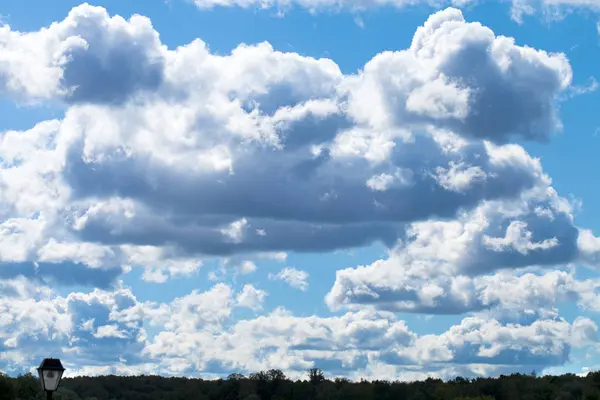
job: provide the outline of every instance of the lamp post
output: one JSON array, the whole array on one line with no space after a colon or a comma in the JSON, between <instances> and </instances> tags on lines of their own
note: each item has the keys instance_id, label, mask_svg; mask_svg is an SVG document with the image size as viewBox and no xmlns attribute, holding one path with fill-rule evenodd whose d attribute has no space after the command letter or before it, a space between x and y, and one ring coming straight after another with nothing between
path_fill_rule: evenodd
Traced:
<instances>
[{"instance_id":1,"label":"lamp post","mask_svg":"<svg viewBox=\"0 0 600 400\"><path fill-rule=\"evenodd\" d=\"M45 358L42 362L37 370L39 375L40 380L42 385L42 389L46 392L48 400L52 399L53 392L57 390L64 371L65 371L59 359L49 358Z\"/></svg>"}]
</instances>

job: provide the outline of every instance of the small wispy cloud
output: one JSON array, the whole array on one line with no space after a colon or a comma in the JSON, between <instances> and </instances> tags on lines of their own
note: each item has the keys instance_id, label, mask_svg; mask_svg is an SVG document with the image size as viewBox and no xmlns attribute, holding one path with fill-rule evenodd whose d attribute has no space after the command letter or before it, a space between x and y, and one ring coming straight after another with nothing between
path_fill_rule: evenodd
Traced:
<instances>
[{"instance_id":1,"label":"small wispy cloud","mask_svg":"<svg viewBox=\"0 0 600 400\"><path fill-rule=\"evenodd\" d=\"M277 274L269 274L269 279L274 280L281 280L287 283L291 286L304 291L308 290L308 279L309 275L306 271L300 270L293 268L287 267L282 270Z\"/></svg>"}]
</instances>

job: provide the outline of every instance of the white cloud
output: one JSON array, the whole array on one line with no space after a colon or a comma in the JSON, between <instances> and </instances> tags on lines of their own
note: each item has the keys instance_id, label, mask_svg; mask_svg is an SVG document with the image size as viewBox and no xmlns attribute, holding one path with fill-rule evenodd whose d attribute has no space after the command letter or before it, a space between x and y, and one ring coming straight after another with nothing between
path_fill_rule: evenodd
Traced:
<instances>
[{"instance_id":1,"label":"white cloud","mask_svg":"<svg viewBox=\"0 0 600 400\"><path fill-rule=\"evenodd\" d=\"M254 272L257 268L255 263L249 260L243 261L240 266L239 270L241 274L248 274Z\"/></svg>"},{"instance_id":2,"label":"white cloud","mask_svg":"<svg viewBox=\"0 0 600 400\"><path fill-rule=\"evenodd\" d=\"M571 326L564 321L540 320L528 326L516 325L509 325L503 326L496 321L492 320L487 321L476 318L465 318L460 324L452 327L441 335L426 335L417 339L414 347L395 353L399 357L398 361L406 357L413 357L424 362L445 362L453 360L458 362L483 363L492 359L500 363L521 362L539 364L551 363L564 361L571 339Z\"/></svg>"},{"instance_id":3,"label":"white cloud","mask_svg":"<svg viewBox=\"0 0 600 400\"><path fill-rule=\"evenodd\" d=\"M499 319L510 320L528 320L555 314L555 308L563 301L574 301L583 309L599 313L597 293L600 283L597 279L580 281L574 278L572 274L562 271L551 271L540 274L526 273L515 274L507 271L473 278L464 275L452 276L440 271L434 278L431 272L400 264L398 259L393 258L388 260L380 260L370 266L338 271L336 281L326 298L329 306L334 309L345 307L353 309L371 306L386 310L434 314L458 314L488 310L489 314Z\"/></svg>"},{"instance_id":4,"label":"white cloud","mask_svg":"<svg viewBox=\"0 0 600 400\"><path fill-rule=\"evenodd\" d=\"M369 188L375 191L385 191L396 185L404 186L405 185L410 185L414 173L410 170L403 170L399 168L392 174L384 173L375 175L368 179L366 183Z\"/></svg>"},{"instance_id":5,"label":"white cloud","mask_svg":"<svg viewBox=\"0 0 600 400\"><path fill-rule=\"evenodd\" d=\"M258 289L251 285L247 284L243 288L241 292L236 296L237 305L244 307L249 308L256 311L262 309L262 304L267 294L265 291Z\"/></svg>"},{"instance_id":6,"label":"white cloud","mask_svg":"<svg viewBox=\"0 0 600 400\"><path fill-rule=\"evenodd\" d=\"M63 375L68 378L83 376L91 377L96 376L116 375L127 376L150 375L168 374L170 372L167 367L150 362L148 363L132 366L119 363L112 363L109 365L70 366Z\"/></svg>"},{"instance_id":7,"label":"white cloud","mask_svg":"<svg viewBox=\"0 0 600 400\"><path fill-rule=\"evenodd\" d=\"M27 338L34 338L38 335L44 337L48 340L66 338L72 327L72 323L65 313L65 308L66 304L62 301L57 301L47 297L47 293L27 293L27 296L18 295L14 297L9 293L4 292L0 302L0 306L2 317L0 320L0 341L12 340L18 343Z\"/></svg>"},{"instance_id":8,"label":"white cloud","mask_svg":"<svg viewBox=\"0 0 600 400\"><path fill-rule=\"evenodd\" d=\"M450 217L485 200L513 198L530 188L548 183L539 163L517 145L501 145L516 133L528 139L543 139L559 126L554 105L556 97L570 85L571 70L565 56L519 46L477 23L466 22L460 11L452 8L433 14L416 32L409 49L376 55L358 74L343 75L335 62L276 51L268 44L241 45L227 55L213 55L201 40L170 50L163 45L148 19L110 17L104 9L83 4L49 29L19 34L5 27L8 59L4 76L34 98L45 97L24 88L27 84L10 50L22 47L41 71L59 69L62 79L47 78L56 88L47 90L68 104L64 120L44 122L26 132L5 132L0 143L2 207L13 223L36 225L20 243L10 243L7 255L19 261L73 261L95 267L123 265L126 269L144 264L144 279L155 282L196 273L204 257L257 252L320 251L357 247L378 241L390 246L402 236L405 224L438 215ZM473 71L468 57L484 57L490 71ZM58 63L36 54L52 50L69 56ZM504 103L506 96L528 100L528 107ZM62 90L76 86L69 94Z\"/></svg>"},{"instance_id":9,"label":"white cloud","mask_svg":"<svg viewBox=\"0 0 600 400\"><path fill-rule=\"evenodd\" d=\"M9 362L6 357L0 359L0 365L12 371L32 362L45 351L45 340L51 340L60 349L73 374L136 373L186 374L196 376L221 375L230 371L253 371L279 367L291 376L300 377L308 367L326 365L326 373L351 377L384 377L393 372L408 379L412 376L451 376L458 373L471 376L500 373L534 367L541 369L565 364L572 347L596 346L598 340L596 323L587 318L578 318L571 324L557 317L545 318L529 323L504 323L492 318L467 317L441 334L416 334L392 313L364 310L333 317L298 317L280 308L264 315L237 321L232 319L232 307L250 307L257 310L266 293L247 284L238 294L225 284L218 284L205 292L194 292L168 303L139 302L128 289L120 289L113 293L96 290L90 293L73 293L64 298L44 289L38 292L37 298L27 298L31 310L41 309L50 317L46 303L64 306L53 308L54 318L12 319L6 320L6 316L22 315L20 296L1 297L12 307L2 314L6 323L0 326L0 341L3 352L16 351ZM12 282L2 281L3 287L20 287L26 280ZM160 367L148 369L150 363ZM521 289L514 288L512 295Z\"/></svg>"},{"instance_id":10,"label":"white cloud","mask_svg":"<svg viewBox=\"0 0 600 400\"><path fill-rule=\"evenodd\" d=\"M128 337L127 333L123 330L119 330L116 325L105 325L103 326L99 326L94 334L95 337L100 338L110 338L110 337L123 339Z\"/></svg>"},{"instance_id":11,"label":"white cloud","mask_svg":"<svg viewBox=\"0 0 600 400\"><path fill-rule=\"evenodd\" d=\"M242 241L244 230L248 224L248 222L244 217L242 219L232 222L227 228L221 229L221 233L235 243L238 243Z\"/></svg>"},{"instance_id":12,"label":"white cloud","mask_svg":"<svg viewBox=\"0 0 600 400\"><path fill-rule=\"evenodd\" d=\"M388 7L403 9L422 4L428 6L432 9L448 6L464 8L480 3L475 0L446 0L442 1L420 0L379 0L367 3L354 0L337 1L329 0L296 0L292 1L270 0L194 0L195 4L202 10L210 9L218 7L235 7L261 9L277 9L279 14L284 13L294 7L301 7L312 13L318 13L328 11L348 11L356 13L370 9ZM511 0L510 16L518 23L524 23L524 17L540 12L546 19L560 19L577 9L585 9L593 11L600 11L600 6L596 0ZM360 16L356 14L355 19L356 24L362 28L364 24Z\"/></svg>"},{"instance_id":13,"label":"white cloud","mask_svg":"<svg viewBox=\"0 0 600 400\"><path fill-rule=\"evenodd\" d=\"M539 129L543 126L550 131L557 129L557 121L553 111L549 113L542 110L545 95L534 94L533 79L552 91L567 87L570 83L572 73L564 55L550 54L515 45L513 40L505 37L495 37L492 31L478 24L466 23L460 10L448 9L432 15L424 26L420 27L415 34L410 48L406 51L381 53L366 64L362 75L348 79L349 111L356 118L375 127L387 127L400 121L429 122L441 127L447 127L468 136L503 141L514 132L531 139L544 137L548 133ZM506 102L497 107L488 101L499 98L501 91L516 102L508 108ZM518 104L518 97L533 94L526 102L537 110L532 115L524 104ZM408 101L418 92L420 108L406 106ZM476 67L467 60L475 54L480 54L483 62ZM463 95L447 95L456 91L455 82L461 82ZM550 73L540 75L535 74L534 64ZM489 70L475 69L487 64ZM533 65L527 60L535 60ZM398 75L404 79L395 79Z\"/></svg>"},{"instance_id":14,"label":"white cloud","mask_svg":"<svg viewBox=\"0 0 600 400\"><path fill-rule=\"evenodd\" d=\"M92 332L94 329L94 325L95 319L93 318L88 319L90 320L85 321L80 325L80 329L84 331L88 331Z\"/></svg>"},{"instance_id":15,"label":"white cloud","mask_svg":"<svg viewBox=\"0 0 600 400\"><path fill-rule=\"evenodd\" d=\"M464 163L450 163L449 168L438 167L435 172L437 180L441 186L449 190L461 192L470 187L475 182L483 180L488 176L480 167L465 166Z\"/></svg>"},{"instance_id":16,"label":"white cloud","mask_svg":"<svg viewBox=\"0 0 600 400\"><path fill-rule=\"evenodd\" d=\"M123 254L122 258L124 265L133 267L137 266L145 268L142 278L147 281L159 283L165 282L170 277L190 276L196 273L203 264L203 261L197 257L183 257L177 254L176 249L172 248L149 246L141 246L123 245L119 248Z\"/></svg>"},{"instance_id":17,"label":"white cloud","mask_svg":"<svg viewBox=\"0 0 600 400\"><path fill-rule=\"evenodd\" d=\"M576 346L580 347L592 343L596 343L598 340L598 326L591 319L583 317L577 317L573 323L573 336L572 343Z\"/></svg>"},{"instance_id":18,"label":"white cloud","mask_svg":"<svg viewBox=\"0 0 600 400\"><path fill-rule=\"evenodd\" d=\"M269 279L276 279L281 280L298 289L305 291L308 289L308 278L309 276L307 272L293 268L288 267L283 269L277 274L269 274Z\"/></svg>"},{"instance_id":19,"label":"white cloud","mask_svg":"<svg viewBox=\"0 0 600 400\"><path fill-rule=\"evenodd\" d=\"M556 265L578 262L594 263L596 256L596 238L589 232L581 232L574 226L569 206L552 189L524 193L522 198L514 202L484 202L478 207L454 220L432 220L414 223L408 228L406 239L393 250L387 259L378 260L367 266L360 266L337 271L336 280L326 299L330 308L374 306L382 309L439 314L451 314L489 310L504 318L536 318L556 307L560 299L576 301L584 308L595 309L597 280L576 281L570 273L557 270L548 270Z\"/></svg>"},{"instance_id":20,"label":"white cloud","mask_svg":"<svg viewBox=\"0 0 600 400\"><path fill-rule=\"evenodd\" d=\"M164 325L167 330L186 331L192 332L202 328L207 329L217 327L228 319L234 306L233 293L232 289L227 285L221 283L216 285L207 292L199 292L195 291L188 295L176 299L170 304L157 309L151 324Z\"/></svg>"},{"instance_id":21,"label":"white cloud","mask_svg":"<svg viewBox=\"0 0 600 400\"><path fill-rule=\"evenodd\" d=\"M512 0L511 15L514 20L522 24L525 16L534 14L537 12L541 13L546 19L553 20L560 20L573 11L579 9L585 9L598 12L600 9L600 4L595 0Z\"/></svg>"},{"instance_id":22,"label":"white cloud","mask_svg":"<svg viewBox=\"0 0 600 400\"><path fill-rule=\"evenodd\" d=\"M108 247L104 246L96 245L92 243L70 243L58 242L52 238L42 247L38 251L38 260L49 262L60 262L64 260L70 260L87 265L91 267L98 267L103 265L107 259L114 259L115 255L113 251Z\"/></svg>"},{"instance_id":23,"label":"white cloud","mask_svg":"<svg viewBox=\"0 0 600 400\"><path fill-rule=\"evenodd\" d=\"M532 232L527 230L527 224L521 221L514 221L507 227L505 237L492 237L485 235L483 237L483 244L494 251L503 251L505 248L510 247L522 254L527 255L530 251L551 249L559 244L558 239L554 237L538 242L532 242Z\"/></svg>"},{"instance_id":24,"label":"white cloud","mask_svg":"<svg viewBox=\"0 0 600 400\"><path fill-rule=\"evenodd\" d=\"M279 252L275 253L271 252L266 252L262 253L256 253L251 256L251 259L245 258L249 255L235 255L228 257L220 257L219 268L215 271L210 271L209 273L212 280L219 280L226 279L231 272L234 277L248 275L254 273L258 268L257 263L261 263L265 261L272 261L280 263L284 263L287 258L287 253L283 252Z\"/></svg>"},{"instance_id":25,"label":"white cloud","mask_svg":"<svg viewBox=\"0 0 600 400\"><path fill-rule=\"evenodd\" d=\"M575 262L598 264L600 247L594 233L575 227L569 203L555 192L539 161L510 139L544 140L561 128L555 101L571 87L572 70L565 56L518 45L476 22L467 22L459 10L451 8L433 14L416 32L409 48L377 54L355 74L344 75L334 61L278 51L269 44L241 45L225 56L212 53L200 39L171 50L162 44L149 19L112 17L102 8L85 5L74 8L65 20L35 32L17 32L6 26L0 28L0 93L22 102L57 101L65 107L64 119L43 122L28 130L0 134L0 257L3 277L24 277L0 282L0 368L11 370L31 362L50 340L71 361L73 373L129 373L212 374L222 371L279 368L294 374L324 363L330 373L352 376L418 377L484 374L564 365L573 346L589 346L597 340L597 324L583 315L571 324L557 315L557 302L569 299L589 313L598 311L596 279L578 280L573 273L546 269ZM143 268L143 280L155 282L196 274L207 258L222 257L220 266L242 276L254 272L262 259L285 263L288 252L321 252L365 246L377 241L392 249L388 259L340 271L326 301L331 308L347 307L345 315L300 317L280 308L243 320L234 320L236 306L260 312L268 292L246 283L239 292L224 282L165 302L140 301L117 279L126 269ZM470 315L441 334L418 334L387 310ZM307 292L308 272L286 267L271 277ZM61 296L32 282L81 285L109 289ZM302 0L299 4L312 10L336 6L357 8L352 4Z\"/></svg>"},{"instance_id":26,"label":"white cloud","mask_svg":"<svg viewBox=\"0 0 600 400\"><path fill-rule=\"evenodd\" d=\"M0 259L4 262L22 262L31 259L31 254L34 249L36 244L41 242L45 226L45 220L39 217L35 219L17 218L9 218L0 223Z\"/></svg>"},{"instance_id":27,"label":"white cloud","mask_svg":"<svg viewBox=\"0 0 600 400\"><path fill-rule=\"evenodd\" d=\"M73 9L66 19L37 32L24 33L11 30L9 25L0 26L0 42L4 50L0 59L1 69L0 91L18 98L42 99L60 95L66 102L105 102L122 101L138 90L156 87L162 79L163 49L149 19L135 14L128 22L119 16L110 17L105 9L84 4ZM116 87L121 94L114 98Z\"/></svg>"},{"instance_id":28,"label":"white cloud","mask_svg":"<svg viewBox=\"0 0 600 400\"><path fill-rule=\"evenodd\" d=\"M578 238L577 240L578 248L580 252L582 260L586 264L597 268L600 267L600 238L595 236L591 230L585 229L581 229L579 232Z\"/></svg>"},{"instance_id":29,"label":"white cloud","mask_svg":"<svg viewBox=\"0 0 600 400\"><path fill-rule=\"evenodd\" d=\"M293 1L273 0L265 0L261 1L255 0L194 0L194 3L201 9L210 9L216 7L233 7L252 8L263 9L276 8L282 12L294 6L305 8L312 13L320 12L326 10L344 10L359 11L375 7L387 7L402 8L411 6L420 3L424 3L433 6L447 5L464 6L474 0L449 0L441 2L435 2L427 0L377 0L371 3L367 3L351 0L344 1L322 0L297 0Z\"/></svg>"}]
</instances>

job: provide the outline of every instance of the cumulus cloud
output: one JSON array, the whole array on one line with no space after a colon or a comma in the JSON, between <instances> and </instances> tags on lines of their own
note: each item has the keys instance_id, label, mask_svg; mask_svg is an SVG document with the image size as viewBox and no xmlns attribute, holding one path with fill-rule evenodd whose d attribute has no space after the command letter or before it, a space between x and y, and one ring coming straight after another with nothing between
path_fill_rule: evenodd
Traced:
<instances>
[{"instance_id":1,"label":"cumulus cloud","mask_svg":"<svg viewBox=\"0 0 600 400\"><path fill-rule=\"evenodd\" d=\"M68 103L121 103L139 91L156 89L162 82L164 70L164 54L158 35L147 18L136 15L127 21L118 16L110 17L105 9L84 4L73 9L66 19L36 32L20 32L11 30L9 25L0 26L0 46L3 50L0 60L0 91L22 100L36 100L58 96Z\"/></svg>"},{"instance_id":2,"label":"cumulus cloud","mask_svg":"<svg viewBox=\"0 0 600 400\"><path fill-rule=\"evenodd\" d=\"M370 306L397 311L437 314L458 314L491 310L497 318L534 319L553 311L561 300L578 302L582 308L595 310L597 283L595 279L578 281L571 272L554 269L575 262L598 268L599 240L589 230L579 230L573 223L571 205L550 189L525 192L518 201L486 202L452 220L431 220L413 223L407 230L407 235L391 253L388 258L376 261L371 264L337 271L335 283L325 299L330 308Z\"/></svg>"},{"instance_id":3,"label":"cumulus cloud","mask_svg":"<svg viewBox=\"0 0 600 400\"><path fill-rule=\"evenodd\" d=\"M257 267L255 263L249 260L244 260L241 264L239 268L240 273L243 274L248 274L253 272L256 271Z\"/></svg>"},{"instance_id":4,"label":"cumulus cloud","mask_svg":"<svg viewBox=\"0 0 600 400\"><path fill-rule=\"evenodd\" d=\"M187 276L194 275L203 264L203 261L196 257L183 257L179 255L176 248L170 247L140 246L124 245L119 248L119 252L121 256L121 262L127 267L143 267L145 271L142 276L143 280L159 283L165 282L170 277Z\"/></svg>"},{"instance_id":5,"label":"cumulus cloud","mask_svg":"<svg viewBox=\"0 0 600 400\"><path fill-rule=\"evenodd\" d=\"M329 306L334 309L342 307L353 309L369 306L385 310L432 314L459 314L481 312L503 321L531 321L543 317L555 315L560 302L576 302L582 309L598 313L600 310L597 305L600 283L597 279L577 280L572 273L564 271L552 271L539 274L524 272L516 275L510 272L501 272L491 275L472 277L462 275L454 276L442 274L434 277L414 268L403 270L404 266L396 264L398 260L385 260L371 266L338 271L336 281L326 299Z\"/></svg>"},{"instance_id":6,"label":"cumulus cloud","mask_svg":"<svg viewBox=\"0 0 600 400\"><path fill-rule=\"evenodd\" d=\"M243 288L241 292L237 295L236 299L238 306L246 307L256 311L262 309L262 304L267 294L264 290L258 289L251 285L247 284Z\"/></svg>"},{"instance_id":7,"label":"cumulus cloud","mask_svg":"<svg viewBox=\"0 0 600 400\"><path fill-rule=\"evenodd\" d=\"M102 367L111 364L136 367L148 361L142 354L149 338L155 336L159 327L173 333L204 331L216 333L229 321L233 309L237 306L259 310L267 293L248 284L237 294L230 286L219 284L204 292L194 292L168 303L139 302L129 289L119 287L111 291L97 290L88 293L74 292L66 296L60 296L45 286L33 284L24 277L8 280L0 280L0 307L3 317L0 322L0 352L18 350L23 358L10 363L0 362L1 369L16 370L27 369L27 365L37 362L36 357L42 357L47 345L52 344L58 353L64 354L67 362L79 367L92 366Z\"/></svg>"},{"instance_id":8,"label":"cumulus cloud","mask_svg":"<svg viewBox=\"0 0 600 400\"><path fill-rule=\"evenodd\" d=\"M600 238L596 237L592 231L588 229L581 229L577 239L577 243L582 263L595 268L600 268Z\"/></svg>"},{"instance_id":9,"label":"cumulus cloud","mask_svg":"<svg viewBox=\"0 0 600 400\"><path fill-rule=\"evenodd\" d=\"M457 363L476 364L483 363L508 364L512 363L537 366L547 364L562 363L566 361L572 343L573 329L569 324L563 321L539 320L528 326L516 325L503 326L496 321L473 318L465 318L460 325L453 326L446 332L440 335L426 335L417 339L414 347L399 351L393 351L388 355L390 363L405 363L409 360L418 359L425 363L430 362L446 362L452 360ZM526 348L526 352L521 351Z\"/></svg>"},{"instance_id":10,"label":"cumulus cloud","mask_svg":"<svg viewBox=\"0 0 600 400\"><path fill-rule=\"evenodd\" d=\"M546 140L561 127L555 102L570 87L572 70L565 56L519 45L479 24L466 21L459 10L451 8L432 14L416 32L409 48L378 54L356 73L344 75L335 61L276 51L269 43L237 46L230 54L216 55L199 39L171 50L163 45L148 19L137 15L127 20L86 4L73 9L64 20L36 32L18 32L5 25L0 30L0 94L20 102L55 101L65 107L64 119L41 122L27 131L4 131L0 137L0 357L10 371L20 362L30 363L48 341L55 343L80 373L121 373L210 374L278 368L298 375L313 365L339 375L410 377L491 374L565 364L573 346L589 346L597 341L597 324L583 316L570 323L557 315L558 301L573 301L588 312L597 312L598 281L594 279L578 280L572 271L549 270L570 263L599 264L600 238L574 224L571 205L554 190L538 159L510 140ZM366 266L340 270L326 301L331 309L347 308L342 315L300 317L280 308L238 322L236 308L257 313L265 308L266 291L246 283L239 291L224 283L165 302L140 301L117 278L133 268L143 268L142 279L155 283L196 274L209 258L219 257L219 267L240 276L253 272L264 257L284 262L287 252L323 252L369 245L377 241L391 249L389 258ZM438 314L468 314L460 323L437 335L416 334L394 313L399 311ZM270 277L307 291L308 272L286 267ZM51 284L88 285L96 290L60 296L44 287Z\"/></svg>"},{"instance_id":11,"label":"cumulus cloud","mask_svg":"<svg viewBox=\"0 0 600 400\"><path fill-rule=\"evenodd\" d=\"M475 375L486 366L492 371L503 365L514 364L513 368L558 366L565 363L572 347L594 344L597 340L597 327L590 319L580 318L571 324L559 318L538 320L530 324L504 324L499 321L470 317L439 335L418 335L393 314L384 312L360 311L333 317L297 317L280 308L264 315L239 321L231 319L232 308L248 306L241 300L258 291L247 285L237 294L228 285L218 284L205 292L194 292L168 303L139 302L130 290L122 288L115 292L72 293L67 298L53 295L49 289L37 288L39 298L28 298L31 310L40 309L45 302L53 306L45 310L46 318L10 319L0 327L0 339L10 335L16 337L20 350L34 358L44 351L43 342L51 339L61 347L75 371L100 373L132 371L147 371L146 367L153 361L165 374L225 374L233 370L252 371L268 368L280 368L294 376L298 376L311 366L322 366L327 372L350 376L386 366L400 373L418 372L425 374L444 369L461 369ZM4 316L21 316L22 295L29 294L25 280L2 282L3 287L15 287L14 293L1 299L12 307ZM106 362L115 363L107 370ZM4 343L3 351L12 345Z\"/></svg>"},{"instance_id":12,"label":"cumulus cloud","mask_svg":"<svg viewBox=\"0 0 600 400\"><path fill-rule=\"evenodd\" d=\"M276 279L281 280L287 283L291 286L304 291L308 290L308 279L309 275L306 271L300 270L293 268L288 267L283 269L277 274L269 274L269 279Z\"/></svg>"},{"instance_id":13,"label":"cumulus cloud","mask_svg":"<svg viewBox=\"0 0 600 400\"><path fill-rule=\"evenodd\" d=\"M349 80L349 109L357 119L378 127L405 121L434 123L438 126L454 130L466 136L502 142L515 135L537 140L545 140L548 134L559 127L553 100L558 92L566 88L572 80L571 69L564 55L541 52L528 47L516 46L513 39L501 36L496 37L491 30L476 23L467 23L458 9L448 9L432 15L424 25L417 29L410 47L407 51L381 53L367 63L361 75ZM399 75L406 79L395 79Z\"/></svg>"},{"instance_id":14,"label":"cumulus cloud","mask_svg":"<svg viewBox=\"0 0 600 400\"><path fill-rule=\"evenodd\" d=\"M127 333L123 331L118 329L117 325L105 325L97 328L97 331L93 334L97 338L104 338L111 337L118 338L122 339L127 338Z\"/></svg>"},{"instance_id":15,"label":"cumulus cloud","mask_svg":"<svg viewBox=\"0 0 600 400\"><path fill-rule=\"evenodd\" d=\"M512 215L503 210L504 222L497 220L499 208L495 204L490 208L483 206L457 220L445 221L430 221L414 224L409 231L408 239L391 252L389 258L376 261L370 265L336 271L336 281L325 299L331 308L368 306L399 311L436 314L459 314L492 309L497 318L535 318L554 309L561 300L578 302L582 308L595 310L596 294L598 282L594 279L583 281L576 280L571 272L547 269L561 263L580 262L590 258L581 249L579 234L565 214L561 216L557 209L542 209L537 206L525 216L533 222L530 227L540 227L509 240L510 229L522 218L522 210L512 209ZM509 233L496 238L485 231L491 229L501 232L505 226Z\"/></svg>"},{"instance_id":16,"label":"cumulus cloud","mask_svg":"<svg viewBox=\"0 0 600 400\"><path fill-rule=\"evenodd\" d=\"M29 365L35 364L50 344L59 353L69 354L68 358L73 362L88 363L102 363L114 361L121 355L137 363L136 352L142 349L134 347L140 333L138 324L126 325L110 319L110 314L131 306L135 300L127 289L118 289L113 292L96 291L91 293L72 293L65 297L59 296L43 285L32 285L23 278L2 281L3 292L0 303L3 317L0 326L0 351L5 352L15 348L21 354L19 358L4 361L7 370L27 370Z\"/></svg>"},{"instance_id":17,"label":"cumulus cloud","mask_svg":"<svg viewBox=\"0 0 600 400\"><path fill-rule=\"evenodd\" d=\"M36 246L50 246L43 243L48 230L71 239L107 245L164 247L175 242L184 252L223 255L249 251L319 251L362 246L379 240L391 246L404 230L405 223L436 216L453 217L462 208L471 208L481 200L511 198L524 190L543 183L545 178L539 163L517 146L500 146L463 138L483 138L502 143L513 133L539 140L557 124L553 98L569 84L571 67L563 56L518 46L476 23L467 23L456 8L436 13L416 32L410 49L378 55L365 66L364 71L344 77L335 62L275 51L267 44L239 47L228 56L211 55L204 44L197 41L170 51L161 44L147 19L111 17L104 10L86 5L75 8L66 19L46 30L16 35L16 41L31 35L71 37L69 29L77 29L78 36L95 44L83 48L94 59L132 45L135 49L113 57L123 58L128 68L160 68L162 78L158 87L139 82L131 87L143 86L151 92L124 107L105 107L99 99L77 100L87 89L78 83L81 94L70 99L79 103L68 109L64 121L43 122L28 132L8 132L2 136L4 199L11 211L19 215L47 210L30 233L43 237L26 241L28 248L14 258L34 261ZM117 62L99 62L107 66L103 74L143 79L146 74L118 69ZM170 270L194 271L199 263L192 255ZM166 275L150 266L146 276L149 280L164 281ZM79 53L70 54L68 68L88 71L78 62ZM407 78L402 83L389 84L383 81L399 75ZM119 96L131 96L130 86L119 85ZM58 238L42 256L55 256ZM149 61L149 54L161 54L162 64ZM91 262L72 249L72 256L82 263ZM432 131L431 123L456 133ZM29 175L27 186L15 181ZM469 68L475 61L482 66L477 71ZM436 109L425 109L424 104L437 104ZM94 83L110 89L98 78ZM526 107L518 99L529 99Z\"/></svg>"},{"instance_id":18,"label":"cumulus cloud","mask_svg":"<svg viewBox=\"0 0 600 400\"><path fill-rule=\"evenodd\" d=\"M408 224L434 217L450 218L485 201L516 199L525 191L550 185L539 163L519 146L502 144L512 136L541 140L559 126L554 103L557 95L570 84L571 70L565 56L519 46L477 23L466 22L459 10L451 8L434 14L417 31L409 49L377 55L357 74L343 75L334 61L275 51L269 44L241 45L226 56L213 55L200 40L171 50L162 45L149 20L139 16L126 20L97 7L85 5L74 8L66 19L38 32L19 33L4 27L8 61L3 64L7 94L13 89L36 98L15 58L31 54L31 68L40 68L40 76L61 76L46 97L58 97L70 105L62 121L46 121L25 132L5 131L0 140L3 230L5 262L68 262L100 268L144 266L146 281L162 282L171 277L196 273L204 256L230 256L251 252L324 251L361 246L379 241L390 247L403 237ZM60 56L60 62L37 53L52 51ZM96 80L85 74L98 70ZM119 80L106 82L114 74Z\"/></svg>"}]
</instances>

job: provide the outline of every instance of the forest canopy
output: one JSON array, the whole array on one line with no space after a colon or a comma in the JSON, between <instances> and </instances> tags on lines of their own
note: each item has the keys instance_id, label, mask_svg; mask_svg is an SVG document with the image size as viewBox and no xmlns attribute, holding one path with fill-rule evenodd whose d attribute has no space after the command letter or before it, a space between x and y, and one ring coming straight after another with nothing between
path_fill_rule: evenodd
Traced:
<instances>
[{"instance_id":1,"label":"forest canopy","mask_svg":"<svg viewBox=\"0 0 600 400\"><path fill-rule=\"evenodd\" d=\"M264 371L248 375L232 374L224 379L212 380L178 377L144 376L109 376L64 378L59 389L54 395L54 400L153 400L157 399L190 400L398 400L590 400L600 400L600 372L592 372L584 377L572 374L538 377L533 373L528 375L516 374L494 378L467 379L459 377L446 382L430 378L424 381L410 382L366 381L352 382L344 378L326 379L322 371L318 369L310 369L304 380L292 381L280 370ZM0 374L0 400L17 400L46 399L37 378L30 374L12 377Z\"/></svg>"}]
</instances>

